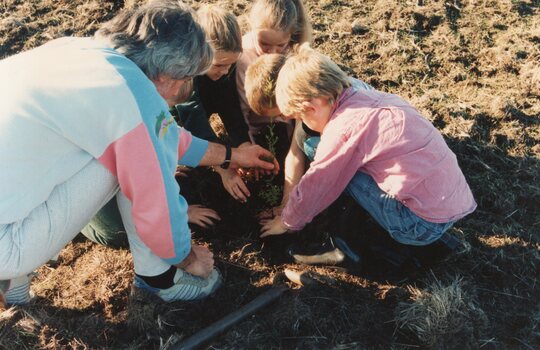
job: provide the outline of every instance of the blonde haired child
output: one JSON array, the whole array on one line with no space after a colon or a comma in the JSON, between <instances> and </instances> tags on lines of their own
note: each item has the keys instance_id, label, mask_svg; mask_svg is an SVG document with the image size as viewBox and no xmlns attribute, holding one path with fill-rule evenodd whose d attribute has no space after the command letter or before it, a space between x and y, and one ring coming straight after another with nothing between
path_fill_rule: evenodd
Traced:
<instances>
[{"instance_id":1,"label":"blonde haired child","mask_svg":"<svg viewBox=\"0 0 540 350\"><path fill-rule=\"evenodd\" d=\"M268 54L261 56L253 63L249 66L246 73L245 90L247 100L250 108L256 113L262 116L269 117L275 117L281 114L277 106L275 95L275 85L279 71L285 62L287 56L280 54Z\"/></svg>"},{"instance_id":2,"label":"blonde haired child","mask_svg":"<svg viewBox=\"0 0 540 350\"><path fill-rule=\"evenodd\" d=\"M300 44L311 42L311 25L305 7L300 0L256 0L251 9L248 17L250 31L243 36L242 42L244 51L237 64L236 80L242 112L249 129L250 138L252 142L265 146L269 126L274 120L273 132L279 139L277 154L278 160L283 158L288 149L294 124L279 117L273 118L273 120L261 115L250 109L245 90L247 68L259 57L263 55L276 53L280 54L285 53Z\"/></svg>"},{"instance_id":3,"label":"blonde haired child","mask_svg":"<svg viewBox=\"0 0 540 350\"><path fill-rule=\"evenodd\" d=\"M302 48L298 54L288 59L279 73L276 85L276 96L278 107L286 117L300 119L311 129L321 133L321 140L309 169L291 192L282 214L273 219L263 220L262 236L281 234L289 230L296 231L301 229L345 191L372 216L389 234L394 240L404 245L425 246L437 242L445 243L449 236L444 234L457 220L474 211L476 206L473 196L454 155L445 142L442 136L429 121L423 118L418 111L398 96L373 90L358 90L351 86L351 81L343 71L327 57L310 49Z\"/></svg>"},{"instance_id":4,"label":"blonde haired child","mask_svg":"<svg viewBox=\"0 0 540 350\"><path fill-rule=\"evenodd\" d=\"M240 28L236 18L233 14L217 5L204 5L197 11L198 21L204 30L208 41L214 52L214 58L211 66L205 75L194 78L192 95L186 102L176 105L173 110L178 122L196 136L210 141L219 142L219 139L210 125L209 118L212 114L217 113L222 121L229 137L230 144L236 146L249 143L248 129L241 112L234 73L235 64L242 52L242 40ZM236 170L213 167L221 177L224 187L232 197L244 203L251 194Z\"/></svg>"},{"instance_id":5,"label":"blonde haired child","mask_svg":"<svg viewBox=\"0 0 540 350\"><path fill-rule=\"evenodd\" d=\"M215 51L237 52L242 52L241 37L242 36L240 27L236 18L232 13L217 5L208 5L203 5L197 10L198 22L203 28L207 37L207 41Z\"/></svg>"},{"instance_id":6,"label":"blonde haired child","mask_svg":"<svg viewBox=\"0 0 540 350\"><path fill-rule=\"evenodd\" d=\"M246 75L246 96L251 109L262 116L271 117L281 115L281 112L277 105L275 93L275 87L278 75L286 60L286 56L281 54L270 54L261 56L248 67ZM283 198L280 206L271 209L270 211L261 213L261 217L265 217L269 214L281 213L282 208L286 205L290 191L299 181L305 170L306 163L313 160L316 148L320 139L320 133L314 131L308 128L302 121L296 124L293 138L287 155L285 159L284 174L284 180ZM357 89L373 90L371 86L360 80L351 77L349 79L350 85Z\"/></svg>"},{"instance_id":7,"label":"blonde haired child","mask_svg":"<svg viewBox=\"0 0 540 350\"><path fill-rule=\"evenodd\" d=\"M309 43L312 39L312 28L303 3L299 0L259 0L254 3L249 14L249 23L251 31L270 30L290 34L289 47L296 44ZM277 48L272 49L271 45L264 45L272 43L267 43L258 39L259 49L266 53L281 53L284 51ZM257 32L256 35L260 35L265 33Z\"/></svg>"}]
</instances>

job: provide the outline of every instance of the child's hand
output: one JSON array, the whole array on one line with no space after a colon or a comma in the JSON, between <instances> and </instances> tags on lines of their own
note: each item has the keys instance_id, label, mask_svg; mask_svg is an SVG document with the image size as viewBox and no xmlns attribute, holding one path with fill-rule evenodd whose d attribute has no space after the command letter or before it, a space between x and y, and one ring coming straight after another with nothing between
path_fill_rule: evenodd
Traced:
<instances>
[{"instance_id":1,"label":"child's hand","mask_svg":"<svg viewBox=\"0 0 540 350\"><path fill-rule=\"evenodd\" d=\"M250 196L250 192L241 177L235 169L228 169L224 170L218 171L221 177L224 187L231 196L235 199L241 202L245 203Z\"/></svg>"},{"instance_id":2,"label":"child's hand","mask_svg":"<svg viewBox=\"0 0 540 350\"><path fill-rule=\"evenodd\" d=\"M209 208L205 207L201 205L188 205L188 222L191 223L196 224L203 228L207 228L215 224L214 220L219 222L221 219L217 213L217 212Z\"/></svg>"},{"instance_id":3,"label":"child's hand","mask_svg":"<svg viewBox=\"0 0 540 350\"><path fill-rule=\"evenodd\" d=\"M264 210L257 215L257 218L261 220L268 219L272 219L277 216L280 216L283 210L283 206L281 204L280 206L276 206L272 208Z\"/></svg>"},{"instance_id":4,"label":"child's hand","mask_svg":"<svg viewBox=\"0 0 540 350\"><path fill-rule=\"evenodd\" d=\"M251 171L253 172L257 181L264 176L276 175L273 171L261 169L259 168L253 168Z\"/></svg>"},{"instance_id":5,"label":"child's hand","mask_svg":"<svg viewBox=\"0 0 540 350\"><path fill-rule=\"evenodd\" d=\"M288 231L287 227L283 222L281 218L281 216L276 216L275 218L271 219L264 219L259 222L262 226L261 230L260 230L262 234L260 236L261 238L272 235L279 235L284 233Z\"/></svg>"}]
</instances>

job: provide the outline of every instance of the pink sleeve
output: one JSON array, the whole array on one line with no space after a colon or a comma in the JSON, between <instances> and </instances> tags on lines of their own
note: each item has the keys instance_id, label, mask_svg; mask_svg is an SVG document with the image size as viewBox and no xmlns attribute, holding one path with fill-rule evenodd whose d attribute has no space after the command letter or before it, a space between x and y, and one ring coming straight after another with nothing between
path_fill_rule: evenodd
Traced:
<instances>
[{"instance_id":1,"label":"pink sleeve","mask_svg":"<svg viewBox=\"0 0 540 350\"><path fill-rule=\"evenodd\" d=\"M350 131L343 134L334 133L338 136L333 137L327 134L323 136L317 150L315 159L306 173L291 192L287 204L282 213L283 222L292 230L300 230L308 223L312 221L314 217L325 209L339 197L358 170L361 165L361 160L357 151L359 135L354 135L354 138L349 137Z\"/></svg>"},{"instance_id":2,"label":"pink sleeve","mask_svg":"<svg viewBox=\"0 0 540 350\"><path fill-rule=\"evenodd\" d=\"M132 213L137 232L141 239L154 253L172 264L182 261L188 253L190 248L190 232L187 223L187 203L179 194L179 188L174 178L174 167L169 167L160 160L162 150L154 145L146 127L142 123L135 128L108 146L99 161L113 173L118 179L121 190L132 203Z\"/></svg>"},{"instance_id":3,"label":"pink sleeve","mask_svg":"<svg viewBox=\"0 0 540 350\"><path fill-rule=\"evenodd\" d=\"M178 159L180 160L188 150L190 144L192 140L192 134L188 131L183 128L179 128L179 133L178 154Z\"/></svg>"},{"instance_id":4,"label":"pink sleeve","mask_svg":"<svg viewBox=\"0 0 540 350\"><path fill-rule=\"evenodd\" d=\"M194 136L188 131L183 128L180 128L179 136L178 149L178 164L187 166L194 167L198 166L201 160L204 156L208 147L208 141L199 138Z\"/></svg>"}]
</instances>

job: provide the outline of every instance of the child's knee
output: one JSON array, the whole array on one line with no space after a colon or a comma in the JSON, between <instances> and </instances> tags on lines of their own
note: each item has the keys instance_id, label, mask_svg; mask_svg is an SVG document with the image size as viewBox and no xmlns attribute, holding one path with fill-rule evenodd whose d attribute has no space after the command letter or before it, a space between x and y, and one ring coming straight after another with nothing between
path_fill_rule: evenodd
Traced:
<instances>
[{"instance_id":1,"label":"child's knee","mask_svg":"<svg viewBox=\"0 0 540 350\"><path fill-rule=\"evenodd\" d=\"M394 228L389 228L389 233L393 239L403 244L418 246L422 246L430 244L440 239L447 230L451 227L451 223L432 223L417 217L408 223L404 223L400 227Z\"/></svg>"}]
</instances>

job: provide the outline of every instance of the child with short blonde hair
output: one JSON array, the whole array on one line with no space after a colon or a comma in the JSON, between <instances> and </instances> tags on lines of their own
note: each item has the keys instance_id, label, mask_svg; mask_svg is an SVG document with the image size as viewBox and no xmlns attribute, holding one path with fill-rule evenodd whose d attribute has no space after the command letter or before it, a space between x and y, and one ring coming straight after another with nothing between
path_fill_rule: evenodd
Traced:
<instances>
[{"instance_id":1,"label":"child with short blonde hair","mask_svg":"<svg viewBox=\"0 0 540 350\"><path fill-rule=\"evenodd\" d=\"M300 0L256 0L249 13L249 32L243 36L242 43L244 51L237 64L236 80L242 112L249 129L250 141L265 146L270 124L274 123L272 132L278 136L279 140L277 154L278 160L282 160L288 149L293 129L293 124L277 116L271 119L261 115L250 108L247 98L245 89L247 68L259 57L268 54L281 54L286 53L298 45L311 42L311 25L305 7Z\"/></svg>"},{"instance_id":2,"label":"child with short blonde hair","mask_svg":"<svg viewBox=\"0 0 540 350\"><path fill-rule=\"evenodd\" d=\"M268 54L259 57L255 62L248 67L246 74L245 88L246 96L250 108L259 115L269 117L275 117L281 114L277 106L275 95L275 85L279 71L285 62L287 56L280 54Z\"/></svg>"},{"instance_id":3,"label":"child with short blonde hair","mask_svg":"<svg viewBox=\"0 0 540 350\"><path fill-rule=\"evenodd\" d=\"M342 92L351 86L351 82L348 76L333 62L325 56L314 51L307 47L302 47L299 54L287 62L287 66L280 75L280 89L277 89L276 94L280 94L280 109L284 115L291 115L303 112L306 101L323 96L327 98L330 105L339 97ZM313 75L313 72L318 72L319 74ZM294 74L288 74L288 72L294 72Z\"/></svg>"},{"instance_id":4,"label":"child with short blonde hair","mask_svg":"<svg viewBox=\"0 0 540 350\"><path fill-rule=\"evenodd\" d=\"M250 108L261 116L270 117L281 116L281 112L277 105L275 93L275 88L278 75L286 60L286 56L281 54L267 54L259 57L249 66L246 75L246 83L245 85L246 95ZM310 129L302 122L296 124L293 138L285 161L284 172L285 179L282 204L278 207L272 209L272 213L280 212L281 208L286 204L289 193L293 186L297 184L305 169L305 163L313 160L314 154L320 138L320 134ZM347 77L347 85L352 86L356 89L372 90L373 88L368 84L356 78Z\"/></svg>"},{"instance_id":5,"label":"child with short blonde hair","mask_svg":"<svg viewBox=\"0 0 540 350\"><path fill-rule=\"evenodd\" d=\"M279 108L286 117L300 119L313 130L322 133L313 163L291 192L281 215L273 219L263 220L262 237L301 229L345 191L372 216L389 234L394 240L405 245L424 246L449 239L444 233L457 221L475 210L476 204L470 189L453 153L448 147L439 131L414 108L398 96L373 90L360 90L351 86L351 81L343 71L327 57L308 48L302 48L299 53L289 58L280 71L276 85L276 99Z\"/></svg>"}]
</instances>

